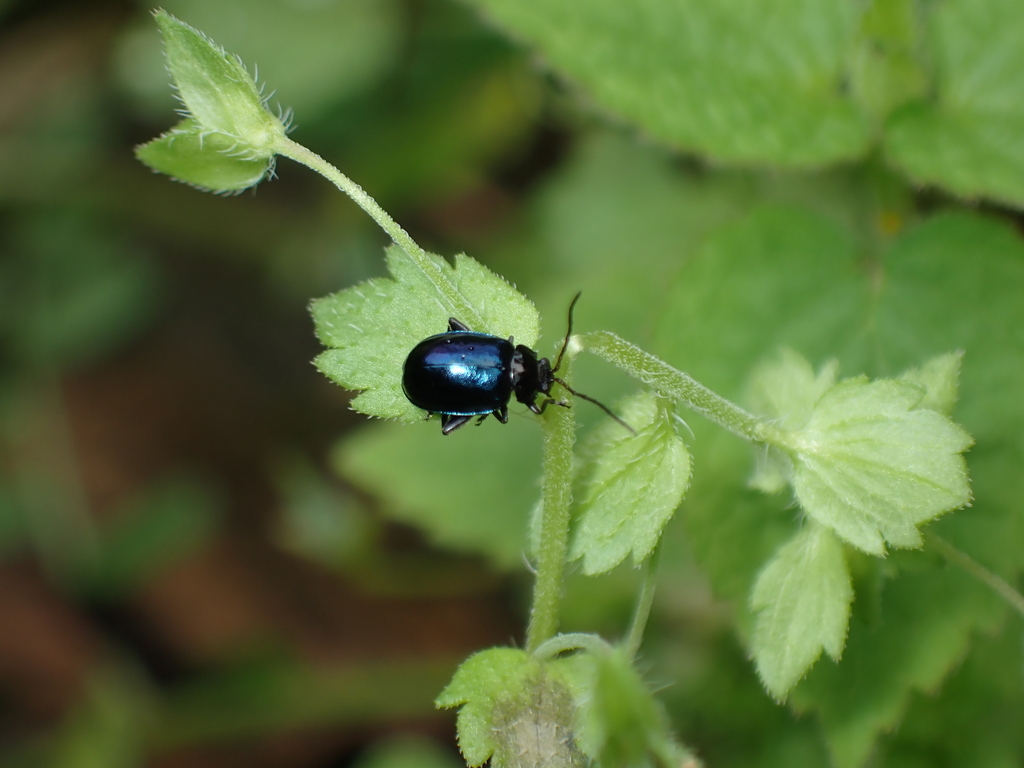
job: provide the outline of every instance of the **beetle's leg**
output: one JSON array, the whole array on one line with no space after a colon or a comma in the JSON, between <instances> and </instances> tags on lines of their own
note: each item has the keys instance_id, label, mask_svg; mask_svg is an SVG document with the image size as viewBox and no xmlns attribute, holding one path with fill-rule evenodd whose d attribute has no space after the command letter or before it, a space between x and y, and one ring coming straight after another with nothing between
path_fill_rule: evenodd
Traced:
<instances>
[{"instance_id":1,"label":"beetle's leg","mask_svg":"<svg viewBox=\"0 0 1024 768\"><path fill-rule=\"evenodd\" d=\"M470 331L470 328L456 318L450 317L448 324L448 329L451 333L451 331Z\"/></svg>"},{"instance_id":2,"label":"beetle's leg","mask_svg":"<svg viewBox=\"0 0 1024 768\"><path fill-rule=\"evenodd\" d=\"M536 402L532 403L528 406L531 411L538 415L542 414L548 405L552 404L564 407L570 407L570 403L563 401L558 401L552 398L545 398L538 407Z\"/></svg>"},{"instance_id":3,"label":"beetle's leg","mask_svg":"<svg viewBox=\"0 0 1024 768\"><path fill-rule=\"evenodd\" d=\"M488 414L484 414L480 415L476 422L476 426L480 426L486 419L491 413L486 413Z\"/></svg>"},{"instance_id":4,"label":"beetle's leg","mask_svg":"<svg viewBox=\"0 0 1024 768\"><path fill-rule=\"evenodd\" d=\"M497 420L503 424L508 424L508 411L507 406L503 406L492 412L492 413Z\"/></svg>"},{"instance_id":5,"label":"beetle's leg","mask_svg":"<svg viewBox=\"0 0 1024 768\"><path fill-rule=\"evenodd\" d=\"M442 434L446 435L471 421L472 415L461 415L441 414Z\"/></svg>"}]
</instances>

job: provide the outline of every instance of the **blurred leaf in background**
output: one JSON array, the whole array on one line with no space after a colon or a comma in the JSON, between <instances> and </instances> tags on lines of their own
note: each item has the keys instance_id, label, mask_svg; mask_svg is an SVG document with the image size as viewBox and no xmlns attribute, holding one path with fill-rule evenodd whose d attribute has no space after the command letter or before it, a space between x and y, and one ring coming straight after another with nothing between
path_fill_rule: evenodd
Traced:
<instances>
[{"instance_id":1,"label":"blurred leaf in background","mask_svg":"<svg viewBox=\"0 0 1024 768\"><path fill-rule=\"evenodd\" d=\"M851 7L839 0L811 4L795 0L774 0L767 6L742 0L720 4L650 0L629 4L603 0L580 5L569 0L521 2L506 0L480 0L477 4L500 23L538 47L552 66L578 80L600 104L649 130L657 139L687 150L705 153L719 160L815 167L860 156L868 145L868 126L853 101L842 93L843 52L854 40L856 16Z\"/></svg>"},{"instance_id":2,"label":"blurred leaf in background","mask_svg":"<svg viewBox=\"0 0 1024 768\"><path fill-rule=\"evenodd\" d=\"M13 363L33 367L63 369L94 359L143 334L159 312L162 288L159 267L148 253L132 245L124 235L81 215L43 215L27 218L6 233L5 258L0 264L0 329Z\"/></svg>"},{"instance_id":3,"label":"blurred leaf in background","mask_svg":"<svg viewBox=\"0 0 1024 768\"><path fill-rule=\"evenodd\" d=\"M475 0L497 22L542 51L551 67L578 82L597 102L669 144L723 162L790 167L815 167L865 157L881 135L889 158L919 182L935 184L965 196L983 195L1018 206L1024 204L1018 135L1023 116L1017 94L1024 82L1020 51L1024 49L1024 21L1014 0L949 0L931 5L903 0L877 0L858 10L841 0L813 3L796 0L773 0L768 4L737 0L724 4L643 0L629 4L603 0L582 6L571 2Z\"/></svg>"},{"instance_id":4,"label":"blurred leaf in background","mask_svg":"<svg viewBox=\"0 0 1024 768\"><path fill-rule=\"evenodd\" d=\"M1024 107L1017 96L1024 87L1024 16L1013 0L950 0L935 5L919 24L927 42L920 47L932 70L929 98L912 101L893 113L885 132L885 148L889 157L917 183L934 184L966 198L987 197L1020 208L1024 203L1024 145L1020 128L1024 125Z\"/></svg>"},{"instance_id":5,"label":"blurred leaf in background","mask_svg":"<svg viewBox=\"0 0 1024 768\"><path fill-rule=\"evenodd\" d=\"M100 538L100 553L94 570L85 577L85 590L94 600L111 601L141 590L166 567L190 555L210 541L217 528L220 504L213 489L196 478L183 475L150 483L141 497L125 502L113 521L106 526Z\"/></svg>"},{"instance_id":6,"label":"blurred leaf in background","mask_svg":"<svg viewBox=\"0 0 1024 768\"><path fill-rule=\"evenodd\" d=\"M136 671L112 664L97 671L89 682L87 695L77 710L71 714L59 737L53 745L45 765L55 768L85 768L89 766L109 766L113 768L131 768L141 764L145 754L147 737L155 718L153 698L144 681L139 679Z\"/></svg>"}]
</instances>

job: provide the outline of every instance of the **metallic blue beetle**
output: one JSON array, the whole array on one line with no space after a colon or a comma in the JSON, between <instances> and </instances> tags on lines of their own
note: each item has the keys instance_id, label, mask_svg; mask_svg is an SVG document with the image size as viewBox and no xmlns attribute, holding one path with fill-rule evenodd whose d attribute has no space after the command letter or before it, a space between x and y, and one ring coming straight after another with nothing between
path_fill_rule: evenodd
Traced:
<instances>
[{"instance_id":1,"label":"metallic blue beetle","mask_svg":"<svg viewBox=\"0 0 1024 768\"><path fill-rule=\"evenodd\" d=\"M403 391L412 404L427 411L429 416L435 413L441 415L442 433L446 435L465 424L475 416L479 416L478 424L493 414L502 424L508 421L508 403L514 393L517 400L539 416L550 403L568 408L569 404L550 397L550 391L555 381L573 394L594 403L632 432L631 428L599 402L574 390L556 376L571 335L573 309L581 294L577 294L570 305L568 331L554 366L525 345L515 345L513 339L474 332L456 318L449 318L448 332L428 337L415 346L405 361L403 373ZM537 400L540 395L547 396L538 405Z\"/></svg>"}]
</instances>

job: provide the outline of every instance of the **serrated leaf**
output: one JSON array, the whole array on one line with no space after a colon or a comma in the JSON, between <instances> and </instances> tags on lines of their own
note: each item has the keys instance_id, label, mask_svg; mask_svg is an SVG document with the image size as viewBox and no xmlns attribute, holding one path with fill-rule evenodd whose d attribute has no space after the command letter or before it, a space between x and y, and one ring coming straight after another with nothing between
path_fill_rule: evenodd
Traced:
<instances>
[{"instance_id":1,"label":"serrated leaf","mask_svg":"<svg viewBox=\"0 0 1024 768\"><path fill-rule=\"evenodd\" d=\"M598 104L640 125L647 133L674 146L705 153L720 161L811 166L859 156L869 147L867 121L844 91L845 54L856 32L856 14L841 0L814 3L801 0L773 0L769 3L736 0L711 4L698 0L644 0L638 4L609 0L474 0L489 16L538 49L552 66L582 84Z\"/></svg>"},{"instance_id":2,"label":"serrated leaf","mask_svg":"<svg viewBox=\"0 0 1024 768\"><path fill-rule=\"evenodd\" d=\"M781 701L819 657L822 649L833 659L838 661L844 646L853 592L841 542L829 529L812 522L804 527L788 542L780 548L759 574L750 598L751 608L758 614L752 639L752 647L759 676L770 693Z\"/></svg>"},{"instance_id":3,"label":"serrated leaf","mask_svg":"<svg viewBox=\"0 0 1024 768\"><path fill-rule=\"evenodd\" d=\"M136 148L135 153L138 159L153 170L166 174L179 181L213 192L238 192L255 185L272 172L274 165L273 156L251 159L234 154L238 148L238 142L224 134L204 132L192 118L181 121L176 127L147 143Z\"/></svg>"},{"instance_id":4,"label":"serrated leaf","mask_svg":"<svg viewBox=\"0 0 1024 768\"><path fill-rule=\"evenodd\" d=\"M921 387L925 390L925 394L918 408L933 410L946 415L951 415L958 396L960 370L963 356L962 350L934 357L919 368L912 368L902 374L900 378Z\"/></svg>"},{"instance_id":5,"label":"serrated leaf","mask_svg":"<svg viewBox=\"0 0 1024 768\"><path fill-rule=\"evenodd\" d=\"M762 209L715 234L684 264L665 304L669 309L658 325L655 352L726 396L739 397L744 379L765 351L788 345L815 361L837 356L843 369L890 377L952 350L966 350L956 417L976 439L978 446L968 454L974 505L933 523L938 534L1005 578L1014 579L1024 565L1024 520L1019 513L1024 479L1018 468L1024 445L1024 357L1020 331L1024 326L1024 249L1018 232L993 218L969 213L945 213L907 229L882 255L859 247L854 235L825 217L797 210ZM909 585L891 614L883 603L882 618L892 628L861 653L854 620L841 664L819 663L809 676L830 675L825 687L835 695L806 701L808 712L829 712L825 738L833 752L854 744L863 756L880 734L894 729L904 709L888 702L908 702L916 685L909 671L926 658L933 689L959 658L947 641L955 633L960 654L975 632L1006 610L991 604L981 612L977 592L950 588L944 577L926 590L932 573ZM742 606L757 574L750 564L767 561L774 548L793 535L793 512L784 500L753 493L744 485L750 469L750 448L695 419L691 424L702 448L685 515L688 542L718 592ZM925 553L895 551L885 562L886 568L924 559ZM806 682L789 695L794 703ZM859 592L854 612L866 601ZM741 673L729 667L728 680Z\"/></svg>"},{"instance_id":6,"label":"serrated leaf","mask_svg":"<svg viewBox=\"0 0 1024 768\"><path fill-rule=\"evenodd\" d=\"M636 565L645 560L657 543L664 527L681 502L689 483L691 468L690 453L674 429L672 409L652 392L644 392L629 399L620 408L622 417L638 434L632 435L614 422L603 424L596 437L592 471L579 512L579 519L571 547L571 559L583 559L583 572L593 575L609 571L631 554Z\"/></svg>"},{"instance_id":7,"label":"serrated leaf","mask_svg":"<svg viewBox=\"0 0 1024 768\"><path fill-rule=\"evenodd\" d=\"M329 378L348 389L363 390L352 402L353 409L368 415L411 422L423 419L423 412L411 404L404 395L401 382L404 361L413 347L425 338L447 331L448 318L457 314L456 310L405 252L396 245L386 251L386 264L392 278L375 278L313 302L312 309L318 337L330 349L317 357L315 364ZM484 325L472 330L504 337L513 336L517 344L535 345L539 332L539 316L533 304L510 285L478 262L465 255L457 255L454 268L438 256L427 254L453 286L478 313Z\"/></svg>"},{"instance_id":8,"label":"serrated leaf","mask_svg":"<svg viewBox=\"0 0 1024 768\"><path fill-rule=\"evenodd\" d=\"M202 131L222 134L236 144L235 151L254 159L270 159L273 155L276 142L285 136L285 128L281 121L267 110L258 87L241 62L199 31L162 10L157 10L154 17L164 39L168 66L180 97Z\"/></svg>"},{"instance_id":9,"label":"serrated leaf","mask_svg":"<svg viewBox=\"0 0 1024 768\"><path fill-rule=\"evenodd\" d=\"M966 432L939 412L917 409L925 392L918 386L898 380L868 381L866 376L840 382L822 396L812 412L806 427L793 435L794 487L799 503L809 516L831 528L848 542L871 554L884 555L886 543L899 547L920 547L922 540L916 526L968 503L971 499L965 460L961 454L974 442Z\"/></svg>"},{"instance_id":10,"label":"serrated leaf","mask_svg":"<svg viewBox=\"0 0 1024 768\"><path fill-rule=\"evenodd\" d=\"M1024 17L1016 0L949 0L937 4L929 17L928 53L935 67L934 100L910 105L894 114L885 131L885 148L890 159L918 182L939 185L967 197L985 196L1020 207L1024 204L1024 104L1019 97L1024 87Z\"/></svg>"},{"instance_id":11,"label":"serrated leaf","mask_svg":"<svg viewBox=\"0 0 1024 768\"><path fill-rule=\"evenodd\" d=\"M450 682L438 696L435 703L438 708L460 707L457 722L459 746L468 765L472 768L482 765L494 752L497 746L493 724L495 706L501 698L522 693L524 681L537 673L540 665L531 655L520 649L506 648L491 648L474 654L461 664Z\"/></svg>"}]
</instances>

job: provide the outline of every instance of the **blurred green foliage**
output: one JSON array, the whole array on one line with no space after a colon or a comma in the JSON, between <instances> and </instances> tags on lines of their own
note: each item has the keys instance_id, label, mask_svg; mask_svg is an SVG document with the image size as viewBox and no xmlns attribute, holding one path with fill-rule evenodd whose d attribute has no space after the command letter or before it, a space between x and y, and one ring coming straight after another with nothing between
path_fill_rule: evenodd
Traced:
<instances>
[{"instance_id":1,"label":"blurred green foliage","mask_svg":"<svg viewBox=\"0 0 1024 768\"><path fill-rule=\"evenodd\" d=\"M436 253L467 252L521 287L541 309L543 352L561 340L569 297L582 288L576 328L614 330L730 397L741 399L758 362L789 346L818 366L835 356L842 375L895 375L946 351L965 350L955 414L978 442L968 455L975 503L932 524L941 536L1014 585L1024 565L1024 409L1024 256L1019 209L1024 203L1024 15L1013 0L930 0L926 2L591 2L319 2L179 0L164 6L249 61L296 117L295 137L344 169ZM244 361L231 386L279 391L273 375L309 377L292 390L294 431L276 433L261 470L273 478L274 545L340 574L368 594L475 594L500 578L517 589L538 476L539 432L527 413L441 439L434 424L355 423L329 450L342 403L325 394L303 357L260 357L265 347L314 351L306 301L383 273L383 235L324 182L285 162L258 194L220 200L151 176L131 161L131 145L169 127L174 106L147 6L111 21L105 3L83 3L67 21L13 0L0 6L0 292L0 555L7 570L35 561L75 612L130 605L146 587L238 530L266 532L221 468L202 466L202 453L135 476L104 502L69 388L142 354L179 318L203 336L193 297L207 291L226 317L220 330ZM672 684L661 693L676 732L711 766L1015 765L1024 760L1021 623L986 588L927 552L896 552L883 562L849 554L856 597L843 661L822 660L781 707L764 692L746 655L754 623L746 601L759 570L800 524L787 496L766 496L747 486L754 460L746 444L692 417L693 483L664 544L661 590L643 652L648 682ZM99 625L102 651L77 706L26 735L14 732L5 765L138 766L153 752L304 728L390 723L424 715L463 651L405 662L352 660L316 665L296 651L238 649L183 680L159 681L136 646ZM615 633L625 627L635 573L622 566L607 577L569 579L568 628ZM374 767L458 764L449 752L412 742L365 752L356 764ZM574 365L574 382L604 402L632 391L628 380L595 358ZM445 557L389 547L389 519L420 531ZM199 443L218 439L196 415ZM602 417L579 407L585 429ZM196 275L211 263L221 282Z\"/></svg>"}]
</instances>

